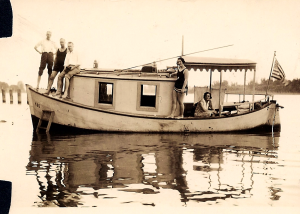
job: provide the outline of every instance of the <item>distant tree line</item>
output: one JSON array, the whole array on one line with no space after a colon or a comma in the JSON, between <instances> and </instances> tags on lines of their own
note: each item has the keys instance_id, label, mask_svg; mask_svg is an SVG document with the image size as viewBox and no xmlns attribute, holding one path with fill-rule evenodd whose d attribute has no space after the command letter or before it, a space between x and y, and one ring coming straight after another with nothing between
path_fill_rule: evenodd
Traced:
<instances>
[{"instance_id":1,"label":"distant tree line","mask_svg":"<svg viewBox=\"0 0 300 214\"><path fill-rule=\"evenodd\" d=\"M270 79L268 91L268 93L273 94L283 93L300 94L300 79L287 80L283 82L276 80L274 80ZM243 93L244 89L244 85L239 84L235 82L229 84L228 80L224 80L223 82L222 80L222 88L226 88L226 93ZM266 91L268 83L268 79L262 78L260 81L260 83L256 82L255 87L255 92L258 93L266 93ZM252 93L253 87L253 81L252 81L247 84L245 88L247 94ZM214 81L212 84L212 88L217 89L220 87L219 81ZM189 87L189 93L193 93L194 91L193 87Z\"/></svg>"},{"instance_id":2,"label":"distant tree line","mask_svg":"<svg viewBox=\"0 0 300 214\"><path fill-rule=\"evenodd\" d=\"M265 93L267 89L268 85L268 80L269 84L268 93L274 94L274 93L278 94L279 93L300 93L300 79L287 80L283 82L281 81L270 79L270 81L268 79L262 78L259 84L257 81L255 84L255 89L256 93ZM229 93L239 93L243 92L244 89L244 85L236 84L238 83L233 83L229 84L226 80L222 82L222 88L227 88L226 92ZM253 81L251 81L246 85L245 90L246 88L246 93L252 93L253 87ZM217 81L215 82L214 82L212 87L215 88L219 88L219 82Z\"/></svg>"},{"instance_id":3,"label":"distant tree line","mask_svg":"<svg viewBox=\"0 0 300 214\"><path fill-rule=\"evenodd\" d=\"M25 86L23 82L21 81L18 82L17 85L10 85L5 82L1 82L0 80L0 89L4 89L5 91L12 90L14 91L12 92L17 92L18 89L22 90L21 91L21 92L25 92Z\"/></svg>"}]
</instances>

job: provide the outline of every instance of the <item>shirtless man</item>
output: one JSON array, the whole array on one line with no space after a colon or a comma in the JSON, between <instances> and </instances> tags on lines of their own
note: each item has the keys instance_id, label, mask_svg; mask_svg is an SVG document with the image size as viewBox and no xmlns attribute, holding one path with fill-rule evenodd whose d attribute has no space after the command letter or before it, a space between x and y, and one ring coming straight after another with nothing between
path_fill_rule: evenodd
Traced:
<instances>
[{"instance_id":1,"label":"shirtless man","mask_svg":"<svg viewBox=\"0 0 300 214\"><path fill-rule=\"evenodd\" d=\"M40 80L47 63L48 73L48 81L52 72L53 61L53 57L55 54L57 49L55 44L51 39L50 41L51 36L51 32L49 31L47 31L46 35L46 39L39 42L39 44L38 42L34 48L37 52L41 54L41 58L39 70L38 74L37 85L37 91L39 88ZM37 48L41 47L40 50Z\"/></svg>"},{"instance_id":2,"label":"shirtless man","mask_svg":"<svg viewBox=\"0 0 300 214\"><path fill-rule=\"evenodd\" d=\"M64 63L66 56L67 52L67 48L65 46L65 41L62 37L60 40L60 43L61 47L57 50L56 55L56 57L54 65L53 71L49 79L48 84L47 91L43 94L49 95L50 91L51 88L54 80L58 73L58 72L62 72L64 69Z\"/></svg>"},{"instance_id":3,"label":"shirtless man","mask_svg":"<svg viewBox=\"0 0 300 214\"><path fill-rule=\"evenodd\" d=\"M55 95L57 97L69 99L69 82L73 75L80 73L80 63L78 55L76 51L74 51L74 46L72 42L69 42L68 45L68 51L65 59L64 66L64 70L59 74L57 84L57 91ZM61 94L62 92L63 78L65 78L65 89L63 97L62 96Z\"/></svg>"}]
</instances>

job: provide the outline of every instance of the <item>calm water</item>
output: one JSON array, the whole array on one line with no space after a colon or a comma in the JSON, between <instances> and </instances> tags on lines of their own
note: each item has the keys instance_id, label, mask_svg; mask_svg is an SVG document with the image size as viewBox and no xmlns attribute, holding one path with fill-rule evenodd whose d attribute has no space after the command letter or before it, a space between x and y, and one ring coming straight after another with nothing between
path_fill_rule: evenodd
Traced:
<instances>
[{"instance_id":1,"label":"calm water","mask_svg":"<svg viewBox=\"0 0 300 214\"><path fill-rule=\"evenodd\" d=\"M166 206L171 207L189 207L212 206L217 207L240 206L263 206L267 207L280 206L299 207L300 195L300 135L298 124L300 113L297 107L300 102L300 96L284 95L276 96L279 103L285 107L281 111L282 133L258 135L226 134L105 134L75 135L35 134L32 129L30 114L24 93L22 105L14 104L0 104L0 133L1 147L0 154L1 168L1 180L9 180L13 182L12 212L21 208L36 207L158 207Z\"/></svg>"}]
</instances>

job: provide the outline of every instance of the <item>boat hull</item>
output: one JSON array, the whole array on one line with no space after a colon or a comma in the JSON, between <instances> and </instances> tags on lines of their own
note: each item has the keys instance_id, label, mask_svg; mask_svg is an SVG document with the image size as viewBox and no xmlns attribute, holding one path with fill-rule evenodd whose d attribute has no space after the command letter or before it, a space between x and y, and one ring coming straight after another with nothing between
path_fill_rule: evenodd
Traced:
<instances>
[{"instance_id":1,"label":"boat hull","mask_svg":"<svg viewBox=\"0 0 300 214\"><path fill-rule=\"evenodd\" d=\"M166 118L132 114L120 112L104 110L67 101L42 94L34 90L31 86L27 85L27 89L28 101L32 117L33 124L34 128L42 114L42 110L54 111L55 113L50 131L64 131L66 130L83 131L122 132L247 132L252 131L256 132L260 131L265 132L280 131L280 125L279 110L275 103L271 103L265 108L255 111L235 116L224 117L202 118L201 119L192 117L181 119Z\"/></svg>"}]
</instances>

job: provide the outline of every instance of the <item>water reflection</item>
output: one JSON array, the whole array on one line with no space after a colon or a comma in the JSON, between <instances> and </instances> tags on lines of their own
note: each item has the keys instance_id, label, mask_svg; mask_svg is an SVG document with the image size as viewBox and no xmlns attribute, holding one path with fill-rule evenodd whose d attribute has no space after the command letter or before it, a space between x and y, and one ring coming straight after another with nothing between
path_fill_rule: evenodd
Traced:
<instances>
[{"instance_id":1,"label":"water reflection","mask_svg":"<svg viewBox=\"0 0 300 214\"><path fill-rule=\"evenodd\" d=\"M255 189L255 176L258 180L265 176L269 179L268 167L276 162L279 137L255 135L225 134L182 135L178 134L93 134L89 135L60 136L40 135L34 135L26 174L35 176L39 186L37 206L57 206L62 207L85 206L102 206L104 199L109 199L118 204L136 203L153 206L157 203L168 203L185 205L195 202L202 202L249 198L253 196L252 190ZM281 197L276 195L280 190L267 183L269 200L277 200Z\"/></svg>"}]
</instances>

